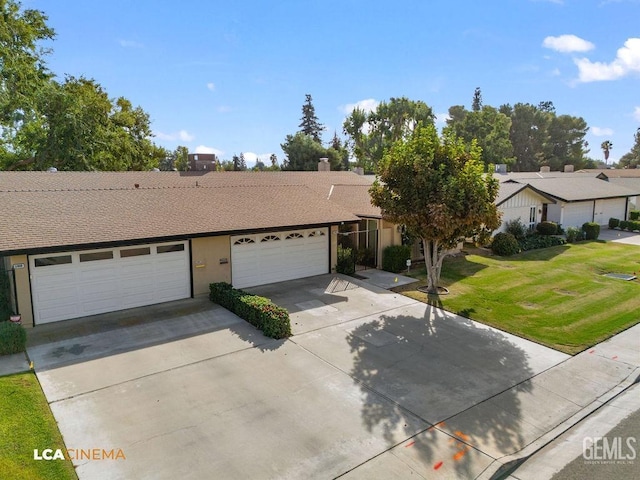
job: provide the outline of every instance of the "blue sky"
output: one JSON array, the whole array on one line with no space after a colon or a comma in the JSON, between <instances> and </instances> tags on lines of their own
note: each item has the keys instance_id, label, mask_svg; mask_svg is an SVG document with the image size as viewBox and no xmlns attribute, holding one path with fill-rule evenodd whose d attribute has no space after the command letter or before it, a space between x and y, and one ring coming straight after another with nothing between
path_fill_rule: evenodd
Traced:
<instances>
[{"instance_id":1,"label":"blue sky","mask_svg":"<svg viewBox=\"0 0 640 480\"><path fill-rule=\"evenodd\" d=\"M611 162L630 150L636 129L640 126L640 0L530 0L390 1L332 0L241 1L89 0L23 0L23 6L44 11L57 34L47 63L55 73L94 78L114 97L124 96L150 113L156 143L170 149L185 144L191 152L215 152L225 160L242 151L249 162L276 153L280 162L284 158L280 146L287 134L297 132L306 92L312 95L318 118L328 128L323 139L328 142L336 130L340 135L343 118L354 104L372 108L380 101L402 96L424 101L434 109L441 125L450 106L462 104L469 108L475 87L481 87L484 104L496 106L506 103L553 101L558 114L582 116L591 128L587 137L593 158L602 158L601 141L612 141Z\"/></svg>"}]
</instances>

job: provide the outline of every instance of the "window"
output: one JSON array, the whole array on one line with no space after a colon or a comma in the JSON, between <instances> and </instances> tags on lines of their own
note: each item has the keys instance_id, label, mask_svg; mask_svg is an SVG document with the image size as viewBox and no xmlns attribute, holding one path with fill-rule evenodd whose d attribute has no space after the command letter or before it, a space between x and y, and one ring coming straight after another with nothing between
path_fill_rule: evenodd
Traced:
<instances>
[{"instance_id":1,"label":"window","mask_svg":"<svg viewBox=\"0 0 640 480\"><path fill-rule=\"evenodd\" d=\"M84 262L95 261L100 260L113 259L113 251L103 251L101 252L88 253L80 254L80 262Z\"/></svg>"},{"instance_id":2,"label":"window","mask_svg":"<svg viewBox=\"0 0 640 480\"><path fill-rule=\"evenodd\" d=\"M157 248L157 252L158 254L163 253L176 252L180 251L184 251L184 244L180 243L180 244L167 245L159 246Z\"/></svg>"},{"instance_id":3,"label":"window","mask_svg":"<svg viewBox=\"0 0 640 480\"><path fill-rule=\"evenodd\" d=\"M286 236L286 239L292 239L303 238L305 237L301 234L297 232L295 232Z\"/></svg>"},{"instance_id":4,"label":"window","mask_svg":"<svg viewBox=\"0 0 640 480\"><path fill-rule=\"evenodd\" d=\"M251 238L247 237L243 237L235 241L234 244L235 245L252 244L256 242Z\"/></svg>"},{"instance_id":5,"label":"window","mask_svg":"<svg viewBox=\"0 0 640 480\"><path fill-rule=\"evenodd\" d=\"M530 232L534 230L536 225L536 211L537 207L535 206L531 206L530 209L529 228Z\"/></svg>"},{"instance_id":6,"label":"window","mask_svg":"<svg viewBox=\"0 0 640 480\"><path fill-rule=\"evenodd\" d=\"M55 256L40 258L35 259L35 267L39 267L57 265L70 264L72 263L72 259L71 255L63 255L61 256Z\"/></svg>"},{"instance_id":7,"label":"window","mask_svg":"<svg viewBox=\"0 0 640 480\"><path fill-rule=\"evenodd\" d=\"M276 235L267 235L261 239L261 242L280 241L280 237Z\"/></svg>"},{"instance_id":8,"label":"window","mask_svg":"<svg viewBox=\"0 0 640 480\"><path fill-rule=\"evenodd\" d=\"M120 250L120 257L122 258L138 256L146 255L150 255L150 247L142 247L138 248L134 248L124 249Z\"/></svg>"},{"instance_id":9,"label":"window","mask_svg":"<svg viewBox=\"0 0 640 480\"><path fill-rule=\"evenodd\" d=\"M318 231L313 231L309 233L308 237L325 236L325 232L322 230L316 230Z\"/></svg>"}]
</instances>

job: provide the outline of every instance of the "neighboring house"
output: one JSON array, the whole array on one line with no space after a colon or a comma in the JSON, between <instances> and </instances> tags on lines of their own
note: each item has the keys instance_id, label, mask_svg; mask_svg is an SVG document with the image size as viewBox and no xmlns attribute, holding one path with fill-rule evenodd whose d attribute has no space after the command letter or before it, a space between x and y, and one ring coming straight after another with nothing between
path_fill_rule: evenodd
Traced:
<instances>
[{"instance_id":1,"label":"neighboring house","mask_svg":"<svg viewBox=\"0 0 640 480\"><path fill-rule=\"evenodd\" d=\"M596 177L605 180L611 183L619 185L633 190L640 191L640 169L610 169L606 170L600 170ZM630 208L634 210L640 209L640 204L637 196L635 196L630 198Z\"/></svg>"},{"instance_id":2,"label":"neighboring house","mask_svg":"<svg viewBox=\"0 0 640 480\"><path fill-rule=\"evenodd\" d=\"M216 154L209 154L198 153L194 154L188 154L188 167L189 171L216 171L218 160Z\"/></svg>"},{"instance_id":3,"label":"neighboring house","mask_svg":"<svg viewBox=\"0 0 640 480\"><path fill-rule=\"evenodd\" d=\"M609 218L627 219L630 208L630 199L640 194L640 189L629 189L591 176L575 176L571 173L562 177L518 179L508 181L530 186L538 192L552 198L556 202L547 204L545 213L544 206L541 220L547 220L555 222L565 227L579 227L586 222L595 222L601 225L607 225Z\"/></svg>"},{"instance_id":4,"label":"neighboring house","mask_svg":"<svg viewBox=\"0 0 640 480\"><path fill-rule=\"evenodd\" d=\"M4 222L0 239L0 259L13 279L14 305L26 325L36 325L206 294L211 282L225 281L241 288L332 272L336 263L338 230L366 223L367 232L377 231L371 246L379 252L388 244L400 243L400 236L395 227L381 220L379 211L363 202L371 182L351 172L219 172L193 174L186 172L0 172L0 201L12 220Z\"/></svg>"},{"instance_id":5,"label":"neighboring house","mask_svg":"<svg viewBox=\"0 0 640 480\"><path fill-rule=\"evenodd\" d=\"M510 221L519 220L531 230L535 229L535 225L541 221L547 220L546 215L549 204L555 204L556 202L552 197L540 191L528 184L512 182L505 182L500 184L500 189L495 202L501 214L501 225L493 234L506 231L506 223Z\"/></svg>"}]
</instances>

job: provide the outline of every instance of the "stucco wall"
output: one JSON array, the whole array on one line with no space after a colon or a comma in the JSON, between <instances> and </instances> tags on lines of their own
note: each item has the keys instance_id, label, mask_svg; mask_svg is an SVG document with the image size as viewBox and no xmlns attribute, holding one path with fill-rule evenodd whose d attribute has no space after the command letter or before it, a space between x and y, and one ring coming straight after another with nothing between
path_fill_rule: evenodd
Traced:
<instances>
[{"instance_id":1,"label":"stucco wall","mask_svg":"<svg viewBox=\"0 0 640 480\"><path fill-rule=\"evenodd\" d=\"M209 284L215 282L226 282L231 283L231 260L230 235L213 237L197 238L191 240L193 291L194 295L208 294L209 290Z\"/></svg>"},{"instance_id":2,"label":"stucco wall","mask_svg":"<svg viewBox=\"0 0 640 480\"><path fill-rule=\"evenodd\" d=\"M6 266L9 271L17 264L23 264L24 268L15 269L15 285L17 293L17 308L18 312L22 317L22 323L24 326L31 327L33 326L33 317L31 299L30 280L29 275L27 255L10 256Z\"/></svg>"},{"instance_id":3,"label":"stucco wall","mask_svg":"<svg viewBox=\"0 0 640 480\"><path fill-rule=\"evenodd\" d=\"M338 232L338 227L339 226L335 225L330 227L330 236L329 234L330 242L330 270L333 274L337 270L335 269L337 261Z\"/></svg>"}]
</instances>

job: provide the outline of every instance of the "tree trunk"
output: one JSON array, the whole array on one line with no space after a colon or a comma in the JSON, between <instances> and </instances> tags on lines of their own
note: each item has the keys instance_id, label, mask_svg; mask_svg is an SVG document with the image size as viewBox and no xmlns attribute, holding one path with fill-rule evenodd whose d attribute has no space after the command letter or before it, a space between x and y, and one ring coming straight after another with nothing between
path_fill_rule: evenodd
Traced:
<instances>
[{"instance_id":1,"label":"tree trunk","mask_svg":"<svg viewBox=\"0 0 640 480\"><path fill-rule=\"evenodd\" d=\"M452 250L441 250L438 240L430 240L422 238L425 257L425 263L427 274L427 292L430 294L437 294L441 272L441 269L444 258L452 252Z\"/></svg>"}]
</instances>

